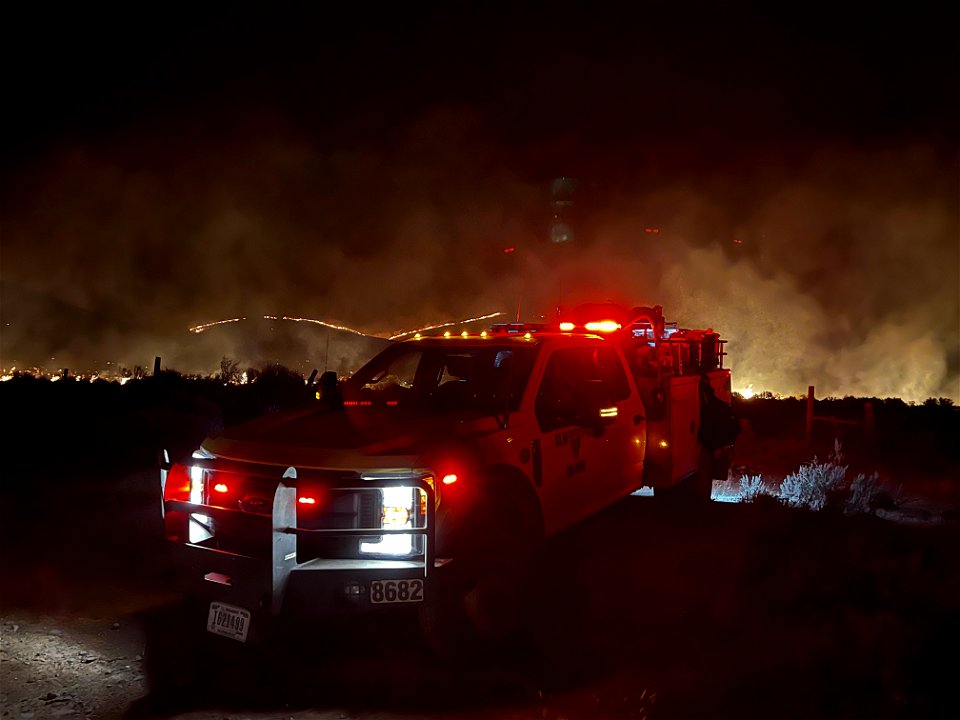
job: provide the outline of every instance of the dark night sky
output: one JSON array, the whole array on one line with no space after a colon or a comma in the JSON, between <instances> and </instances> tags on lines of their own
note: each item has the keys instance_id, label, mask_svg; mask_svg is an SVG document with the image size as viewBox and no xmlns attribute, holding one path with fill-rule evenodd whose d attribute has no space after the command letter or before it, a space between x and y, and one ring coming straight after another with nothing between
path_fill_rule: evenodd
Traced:
<instances>
[{"instance_id":1,"label":"dark night sky","mask_svg":"<svg viewBox=\"0 0 960 720\"><path fill-rule=\"evenodd\" d=\"M635 304L660 303L686 326L713 325L728 337L737 386L793 393L815 383L823 393L960 399L957 97L958 59L955 4L865 5L855 11L808 3L770 9L760 3L486 3L329 8L327 4L190 10L159 4L120 11L55 9L5 17L2 209L2 364L148 363L159 353L173 368L214 370L222 354L258 359L248 336L217 329L191 336L189 326L236 316L299 315L384 332L520 306L532 316L560 303L612 298ZM552 179L574 176L573 243L549 243ZM309 356L317 338L296 331L288 340Z\"/></svg>"}]
</instances>

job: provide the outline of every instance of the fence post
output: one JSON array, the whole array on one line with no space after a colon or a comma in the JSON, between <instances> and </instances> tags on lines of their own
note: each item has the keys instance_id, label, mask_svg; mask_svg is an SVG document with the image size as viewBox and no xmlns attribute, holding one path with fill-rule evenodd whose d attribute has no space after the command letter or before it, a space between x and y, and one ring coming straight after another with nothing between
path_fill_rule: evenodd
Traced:
<instances>
[{"instance_id":1,"label":"fence post","mask_svg":"<svg viewBox=\"0 0 960 720\"><path fill-rule=\"evenodd\" d=\"M815 389L813 385L808 386L806 413L805 434L807 441L811 441L814 412L814 399Z\"/></svg>"}]
</instances>

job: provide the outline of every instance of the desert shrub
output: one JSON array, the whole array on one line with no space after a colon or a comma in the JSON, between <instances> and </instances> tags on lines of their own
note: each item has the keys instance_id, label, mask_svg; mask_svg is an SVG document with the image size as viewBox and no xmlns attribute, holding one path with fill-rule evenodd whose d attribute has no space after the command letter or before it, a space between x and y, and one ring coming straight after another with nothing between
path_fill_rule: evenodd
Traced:
<instances>
[{"instance_id":1,"label":"desert shrub","mask_svg":"<svg viewBox=\"0 0 960 720\"><path fill-rule=\"evenodd\" d=\"M892 510L899 506L903 500L901 495L902 489L898 487L893 493L882 486L879 480L879 476L875 471L870 477L860 473L850 485L844 508L845 514L871 514L879 510Z\"/></svg>"},{"instance_id":2,"label":"desert shrub","mask_svg":"<svg viewBox=\"0 0 960 720\"><path fill-rule=\"evenodd\" d=\"M822 510L829 505L837 505L845 485L847 466L842 464L843 457L839 441L835 441L834 451L826 462L819 462L816 457L811 463L801 465L798 471L786 476L780 486L779 496L783 502L795 507L804 507L817 511Z\"/></svg>"},{"instance_id":3,"label":"desert shrub","mask_svg":"<svg viewBox=\"0 0 960 720\"><path fill-rule=\"evenodd\" d=\"M847 467L831 462L820 462L815 458L811 463L802 465L798 471L786 476L780 487L779 495L781 499L791 506L807 508L820 511L833 502L837 494L841 491L845 478Z\"/></svg>"},{"instance_id":4,"label":"desert shrub","mask_svg":"<svg viewBox=\"0 0 960 720\"><path fill-rule=\"evenodd\" d=\"M850 483L846 479L848 466L843 464L843 453L839 441L835 440L833 452L827 462L819 462L815 457L812 463L802 465L798 471L787 476L781 484L778 496L781 501L792 507L805 508L817 511L827 509L841 510L847 515L872 514L881 509L895 509L901 502L898 492L892 493L883 487L876 472L868 476L860 472Z\"/></svg>"},{"instance_id":5,"label":"desert shrub","mask_svg":"<svg viewBox=\"0 0 960 720\"><path fill-rule=\"evenodd\" d=\"M875 507L874 503L882 491L879 485L878 477L876 473L868 477L861 473L852 481L844 507L844 511L848 514L863 514L871 512Z\"/></svg>"},{"instance_id":6,"label":"desert shrub","mask_svg":"<svg viewBox=\"0 0 960 720\"><path fill-rule=\"evenodd\" d=\"M766 495L772 495L771 491L763 482L761 475L749 476L743 475L740 480L739 498L741 502L754 502L760 497Z\"/></svg>"}]
</instances>

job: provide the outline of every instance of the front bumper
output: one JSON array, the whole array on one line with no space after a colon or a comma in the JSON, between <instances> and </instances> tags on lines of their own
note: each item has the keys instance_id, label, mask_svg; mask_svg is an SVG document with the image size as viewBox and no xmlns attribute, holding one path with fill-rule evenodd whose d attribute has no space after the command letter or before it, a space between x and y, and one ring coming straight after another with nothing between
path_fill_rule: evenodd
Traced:
<instances>
[{"instance_id":1,"label":"front bumper","mask_svg":"<svg viewBox=\"0 0 960 720\"><path fill-rule=\"evenodd\" d=\"M192 523L198 515L217 525L236 527L244 522L257 537L258 553L242 554L182 540L167 542L166 575L172 588L189 596L245 608L258 617L257 628L274 625L282 618L327 616L413 606L429 601L433 592L432 579L439 564L435 557L436 498L434 489L421 472L408 477L340 480L332 487L339 491L368 491L398 486L418 488L426 496L423 526L403 529L371 528L297 528L297 491L278 477L270 515L251 515L240 510L166 499L163 513L179 513ZM403 533L422 537L422 552L410 558L356 557L314 557L298 562L298 543L323 538L354 538Z\"/></svg>"}]
</instances>

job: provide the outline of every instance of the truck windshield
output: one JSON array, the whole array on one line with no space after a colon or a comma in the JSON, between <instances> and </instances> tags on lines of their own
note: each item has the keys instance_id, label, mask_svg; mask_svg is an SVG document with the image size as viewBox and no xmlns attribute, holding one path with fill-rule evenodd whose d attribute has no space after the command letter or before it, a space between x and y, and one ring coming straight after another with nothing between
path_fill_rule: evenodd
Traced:
<instances>
[{"instance_id":1,"label":"truck windshield","mask_svg":"<svg viewBox=\"0 0 960 720\"><path fill-rule=\"evenodd\" d=\"M429 345L425 343L402 343L390 347L357 371L344 386L344 398L348 403L369 401L373 405L384 403L399 405L423 406L442 411L472 410L493 413L517 410L528 381L538 349L536 345L483 344L479 345Z\"/></svg>"}]
</instances>

